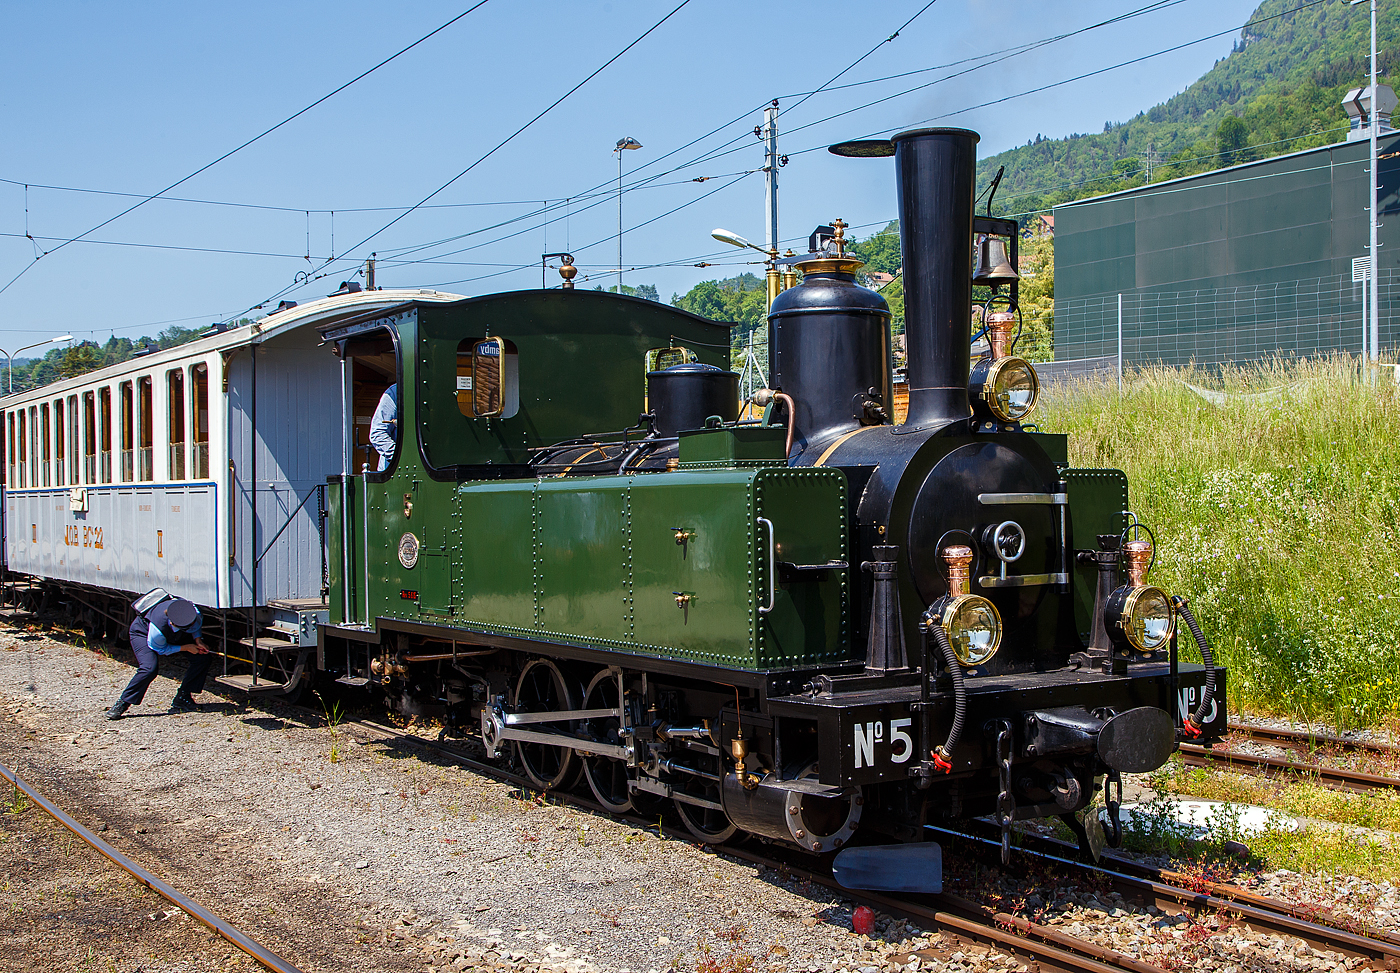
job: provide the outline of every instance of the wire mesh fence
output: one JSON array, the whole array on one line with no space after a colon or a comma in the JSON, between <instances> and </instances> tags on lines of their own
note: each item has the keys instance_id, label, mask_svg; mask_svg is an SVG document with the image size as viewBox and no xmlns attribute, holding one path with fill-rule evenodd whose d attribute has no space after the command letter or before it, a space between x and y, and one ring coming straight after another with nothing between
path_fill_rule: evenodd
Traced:
<instances>
[{"instance_id":1,"label":"wire mesh fence","mask_svg":"<svg viewBox=\"0 0 1400 973\"><path fill-rule=\"evenodd\" d=\"M1356 279L1342 275L1254 285L1184 291L1138 291L1121 294L1121 315L1117 293L1082 299L1055 300L1055 360L1060 361L1122 357L1123 365L1221 365L1281 356L1313 357L1338 352L1358 354L1363 350L1363 281L1358 273ZM1392 310L1400 296L1400 273L1383 268L1378 272L1380 348L1394 350L1400 339Z\"/></svg>"}]
</instances>

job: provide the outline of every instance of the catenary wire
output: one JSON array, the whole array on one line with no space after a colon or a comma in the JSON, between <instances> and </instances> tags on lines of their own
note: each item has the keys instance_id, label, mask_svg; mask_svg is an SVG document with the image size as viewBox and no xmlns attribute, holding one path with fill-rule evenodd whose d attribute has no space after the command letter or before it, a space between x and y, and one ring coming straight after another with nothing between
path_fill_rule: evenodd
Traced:
<instances>
[{"instance_id":1,"label":"catenary wire","mask_svg":"<svg viewBox=\"0 0 1400 973\"><path fill-rule=\"evenodd\" d=\"M691 0L681 0L681 2L635 39L533 117L470 164L430 193L417 203L347 249L346 254L354 252L428 202L492 156L615 62L639 44L647 37L663 25L688 4Z\"/></svg>"},{"instance_id":2,"label":"catenary wire","mask_svg":"<svg viewBox=\"0 0 1400 973\"><path fill-rule=\"evenodd\" d=\"M1138 63L1220 37L1232 34L1239 30L1282 17L1302 9L1330 1L1328 0L1307 0L1298 6L1271 16L1252 20L1239 27L1213 33L1190 41L1055 82L1022 91L975 105L967 106L914 122L901 124L869 133L866 138L884 135L984 108L1048 90ZM936 81L900 92L826 117L791 130L789 134L871 107L953 77L948 76ZM825 143L787 153L790 157L827 149Z\"/></svg>"},{"instance_id":3,"label":"catenary wire","mask_svg":"<svg viewBox=\"0 0 1400 973\"><path fill-rule=\"evenodd\" d=\"M783 109L779 114L783 114L796 109L816 94L829 89L831 85L872 55L882 47L898 38L901 32L908 27L934 4L938 0L928 0L928 2L891 34L877 43L866 52L834 75L826 82L819 87L809 92L804 93L796 103Z\"/></svg>"},{"instance_id":4,"label":"catenary wire","mask_svg":"<svg viewBox=\"0 0 1400 973\"><path fill-rule=\"evenodd\" d=\"M43 257L55 252L127 215L145 204L211 168L310 111L331 98L464 18L490 1L479 0L474 5L352 79L303 108L154 194L147 196L114 216L67 240L36 258L0 288L0 294L4 293Z\"/></svg>"},{"instance_id":5,"label":"catenary wire","mask_svg":"<svg viewBox=\"0 0 1400 973\"><path fill-rule=\"evenodd\" d=\"M979 60L988 57L1010 53L1021 53L1028 50L1110 24L1115 23L1174 5L1185 0L1158 0L1158 2L1098 23L1084 27L1074 31L1011 48L1005 49L952 64L965 63L970 60ZM389 256L405 256L409 253L419 251L457 239L461 239L506 226L519 221L532 219L564 206L565 200L551 205L546 199L544 208L520 215L498 223L449 238L397 251L386 251ZM820 88L803 93L797 105L790 106L783 111L791 111L812 96L824 90L836 90L831 87L832 82L842 76L885 44L898 37L901 32L930 7L935 0L931 1L918 11L897 30L836 75ZM519 201L505 201L444 204L418 204L418 207L342 207L337 209L343 213L384 211L400 212L404 215L416 208L443 208L476 207L490 205L522 205L536 200L521 200ZM219 201L175 198L170 201L176 201L207 204L290 212L316 212L321 214L335 212L336 209L312 209ZM653 180L702 162L704 158L683 164L679 167L636 181L623 191L628 192L644 188L657 188L661 186L678 185L691 180L680 180L670 183L657 183ZM642 168L664 160L735 123L752 112L745 113L691 142L646 163ZM605 201L612 198L611 187L604 183L600 183L578 195L567 197L569 201L592 198L595 194ZM1 182L17 185L24 185L48 189L76 192L89 192L116 195L137 195L98 190L76 189L72 187L44 186L37 184L23 184L14 180L0 179ZM865 82L859 82L837 88L853 87L878 81L888 80L937 69L938 65L916 71ZM522 232L528 232L553 225L558 219L553 219L537 224ZM743 134L710 152L716 151L743 139ZM504 239L508 239L521 234L512 234L489 243L500 242ZM439 256L450 256L463 251L459 251ZM575 212L583 212L592 207L586 207ZM144 201L149 201L152 197L141 197ZM153 245L130 244L134 246L155 246ZM179 249L171 246L165 249ZM115 245L109 241L107 245ZM981 67L988 65L977 65Z\"/></svg>"},{"instance_id":6,"label":"catenary wire","mask_svg":"<svg viewBox=\"0 0 1400 973\"><path fill-rule=\"evenodd\" d=\"M829 92L850 89L915 76L962 65L1001 55L1026 53L1039 47L1075 36L1088 31L1122 22L1149 13L1157 12L1188 0L1157 0L1155 2L1112 18L1065 33L954 61L876 78L839 85L830 85L818 90ZM816 92L794 92L778 97L789 98L812 94Z\"/></svg>"},{"instance_id":7,"label":"catenary wire","mask_svg":"<svg viewBox=\"0 0 1400 973\"><path fill-rule=\"evenodd\" d=\"M1141 58L1126 62L1107 68L1101 70L1097 72L1092 72L1088 75L1084 75L1076 78L1070 79L1065 80L1067 81L1058 82L1055 84L1062 84L1069 83L1075 80L1080 80L1084 77L1092 76L1092 74L1101 73L1104 71L1111 70L1117 67L1124 66L1128 64L1136 63L1145 58ZM997 101L989 103L990 104L999 103L1003 101L1008 100L1013 97L1018 97L1025 94L1034 93L1034 91L1045 90L1045 88L1044 87L1037 89L1032 89L1032 91L1024 92L1019 95L1014 95L1009 97L1005 99L998 99ZM1198 43L1202 40L1210 39L1211 38L1221 36L1225 34L1233 32L1234 31L1226 31L1211 35L1207 38L1203 38L1199 40L1191 43ZM679 150L673 150L673 152L666 155L674 155L676 151L680 151L689 146L694 144L699 141L703 140L703 138L708 136L702 136L701 139L694 140L686 146L684 146ZM1262 22L1269 19L1274 19L1272 18L1261 18L1260 20L1252 21L1244 26L1249 26L1250 24L1254 24ZM637 183L632 187L628 187L629 191L633 188L639 188L646 183L643 181ZM1156 4L1149 8L1142 8L1145 10L1153 9L1161 7L1168 4ZM1313 5L1313 3L1306 3L1294 8L1294 10ZM821 145L812 149L800 150L802 152L813 151L817 148L821 148ZM652 160L653 162L660 161L660 159L665 157L660 157L656 160ZM528 216L520 217L527 219L531 217L527 215ZM970 109L963 109L959 111L963 111L972 110ZM1157 56L1155 55L1146 55L1145 57ZM1314 3L1322 1L1320 0L1314 0ZM658 177L665 174L657 174L657 178ZM722 125L721 129L714 130L717 131L722 130L723 126ZM531 265L520 265L523 267L529 266ZM1052 87L1056 85L1044 86L1047 87ZM810 125L806 126L802 126L805 128L810 127ZM1130 16L1133 14L1126 14L1125 16ZM839 114L847 114L845 111ZM1171 50L1180 49L1178 48L1172 48ZM1157 52L1158 54L1163 53L1167 53L1165 52ZM702 159L696 161L707 161ZM1285 14L1293 11L1286 11ZM687 165L692 164L696 164L694 163L687 163ZM596 245L597 244L592 244L589 246ZM972 106L975 107L982 107L980 106ZM953 113L948 114L956 114L957 112ZM427 261L423 261L424 263L429 262ZM946 116L939 116L942 117L948 117ZM1061 36L1067 36L1066 34ZM732 123L726 123L731 125ZM798 154L797 152L792 154ZM537 213L532 215L538 215ZM528 230L523 232L529 232ZM1282 16L1283 14L1277 15ZM1091 29L1089 28L1083 28L1086 29ZM867 106L861 106L864 107L869 107ZM673 171L678 171L676 170L670 170ZM655 222L653 221L647 221L650 222ZM884 98L880 100L885 100ZM816 124L815 122L811 124ZM725 188L724 186L720 188ZM709 193L705 195L710 195ZM553 220L549 222L554 222ZM573 197L569 197L572 199Z\"/></svg>"}]
</instances>

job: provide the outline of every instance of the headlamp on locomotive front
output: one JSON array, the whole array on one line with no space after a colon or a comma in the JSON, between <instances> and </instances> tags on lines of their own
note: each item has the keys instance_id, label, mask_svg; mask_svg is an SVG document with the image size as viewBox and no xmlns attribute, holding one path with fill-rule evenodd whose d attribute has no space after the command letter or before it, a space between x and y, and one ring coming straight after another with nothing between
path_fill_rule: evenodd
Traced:
<instances>
[{"instance_id":1,"label":"headlamp on locomotive front","mask_svg":"<svg viewBox=\"0 0 1400 973\"><path fill-rule=\"evenodd\" d=\"M974 667L992 659L999 647L1003 631L1002 622L995 606L987 598L967 592L973 553L970 547L955 545L944 548L943 555L947 565L948 593L932 607L930 614L939 620L959 661L965 666Z\"/></svg>"},{"instance_id":2,"label":"headlamp on locomotive front","mask_svg":"<svg viewBox=\"0 0 1400 973\"><path fill-rule=\"evenodd\" d=\"M1129 581L1112 592L1105 605L1105 627L1111 640L1121 646L1128 646L1141 652L1153 652L1166 647L1174 632L1175 613L1169 597L1160 587L1142 584L1152 556L1152 546L1148 541L1134 540L1124 544L1122 549Z\"/></svg>"},{"instance_id":3,"label":"headlamp on locomotive front","mask_svg":"<svg viewBox=\"0 0 1400 973\"><path fill-rule=\"evenodd\" d=\"M1039 379L1033 367L1024 359L1007 354L1007 344L1016 318L1012 311L998 311L987 314L987 332L991 353L975 364L970 374L969 395L973 411L981 419L1010 423L1020 423L1029 416L1036 406L1040 390Z\"/></svg>"}]
</instances>

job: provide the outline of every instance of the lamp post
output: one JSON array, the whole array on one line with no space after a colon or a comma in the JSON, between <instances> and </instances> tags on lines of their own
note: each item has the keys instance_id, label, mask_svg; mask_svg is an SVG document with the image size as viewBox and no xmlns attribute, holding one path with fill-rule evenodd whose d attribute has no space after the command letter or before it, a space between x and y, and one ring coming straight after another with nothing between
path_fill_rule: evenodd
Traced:
<instances>
[{"instance_id":1,"label":"lamp post","mask_svg":"<svg viewBox=\"0 0 1400 973\"><path fill-rule=\"evenodd\" d=\"M621 295L623 282L623 247L622 240L623 228L622 205L623 151L639 149L643 147L641 143L631 137L624 137L616 143L615 151L618 157L619 168L618 181L618 291Z\"/></svg>"},{"instance_id":2,"label":"lamp post","mask_svg":"<svg viewBox=\"0 0 1400 973\"><path fill-rule=\"evenodd\" d=\"M765 255L767 259L767 303L770 308L773 301L781 290L780 274L777 263L778 253L775 245L765 248L753 243L733 232L722 228L716 228L712 233L712 237L720 242L741 248L750 248Z\"/></svg>"},{"instance_id":3,"label":"lamp post","mask_svg":"<svg viewBox=\"0 0 1400 973\"><path fill-rule=\"evenodd\" d=\"M70 334L49 339L19 348L14 354L27 350L45 345L59 342L72 340L73 336ZM8 394L13 393L12 374L12 361L13 355L0 348L0 353L6 354L7 362L7 370Z\"/></svg>"},{"instance_id":4,"label":"lamp post","mask_svg":"<svg viewBox=\"0 0 1400 973\"><path fill-rule=\"evenodd\" d=\"M1376 0L1369 0L1370 12L1370 71L1369 104L1367 108L1369 143L1369 223L1368 258L1366 277L1363 281L1363 339L1362 360L1377 363L1379 359L1378 270L1377 209L1378 201L1377 142L1378 102L1377 93ZM1355 6L1367 0L1350 0L1349 6ZM1369 310L1369 329L1365 326Z\"/></svg>"}]
</instances>

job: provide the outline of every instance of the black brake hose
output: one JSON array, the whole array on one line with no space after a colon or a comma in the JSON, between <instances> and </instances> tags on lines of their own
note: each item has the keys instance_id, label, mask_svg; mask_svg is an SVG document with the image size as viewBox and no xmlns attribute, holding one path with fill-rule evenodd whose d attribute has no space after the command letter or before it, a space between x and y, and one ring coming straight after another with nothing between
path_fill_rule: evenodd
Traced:
<instances>
[{"instance_id":1,"label":"black brake hose","mask_svg":"<svg viewBox=\"0 0 1400 973\"><path fill-rule=\"evenodd\" d=\"M936 766L945 773L951 772L952 766L951 761L953 752L959 741L966 718L966 693L961 665L952 647L946 631L938 620L930 618L928 622L928 627L943 654L953 683L954 701L954 714L952 726L945 743L935 749L931 755Z\"/></svg>"},{"instance_id":2,"label":"black brake hose","mask_svg":"<svg viewBox=\"0 0 1400 973\"><path fill-rule=\"evenodd\" d=\"M1193 616L1186 598L1176 594L1172 599L1172 605L1185 622L1200 649L1205 667L1206 678L1201 700L1195 711L1183 721L1185 733L1190 736L1201 736L1206 714L1213 702L1216 683L1216 668L1209 643Z\"/></svg>"}]
</instances>

